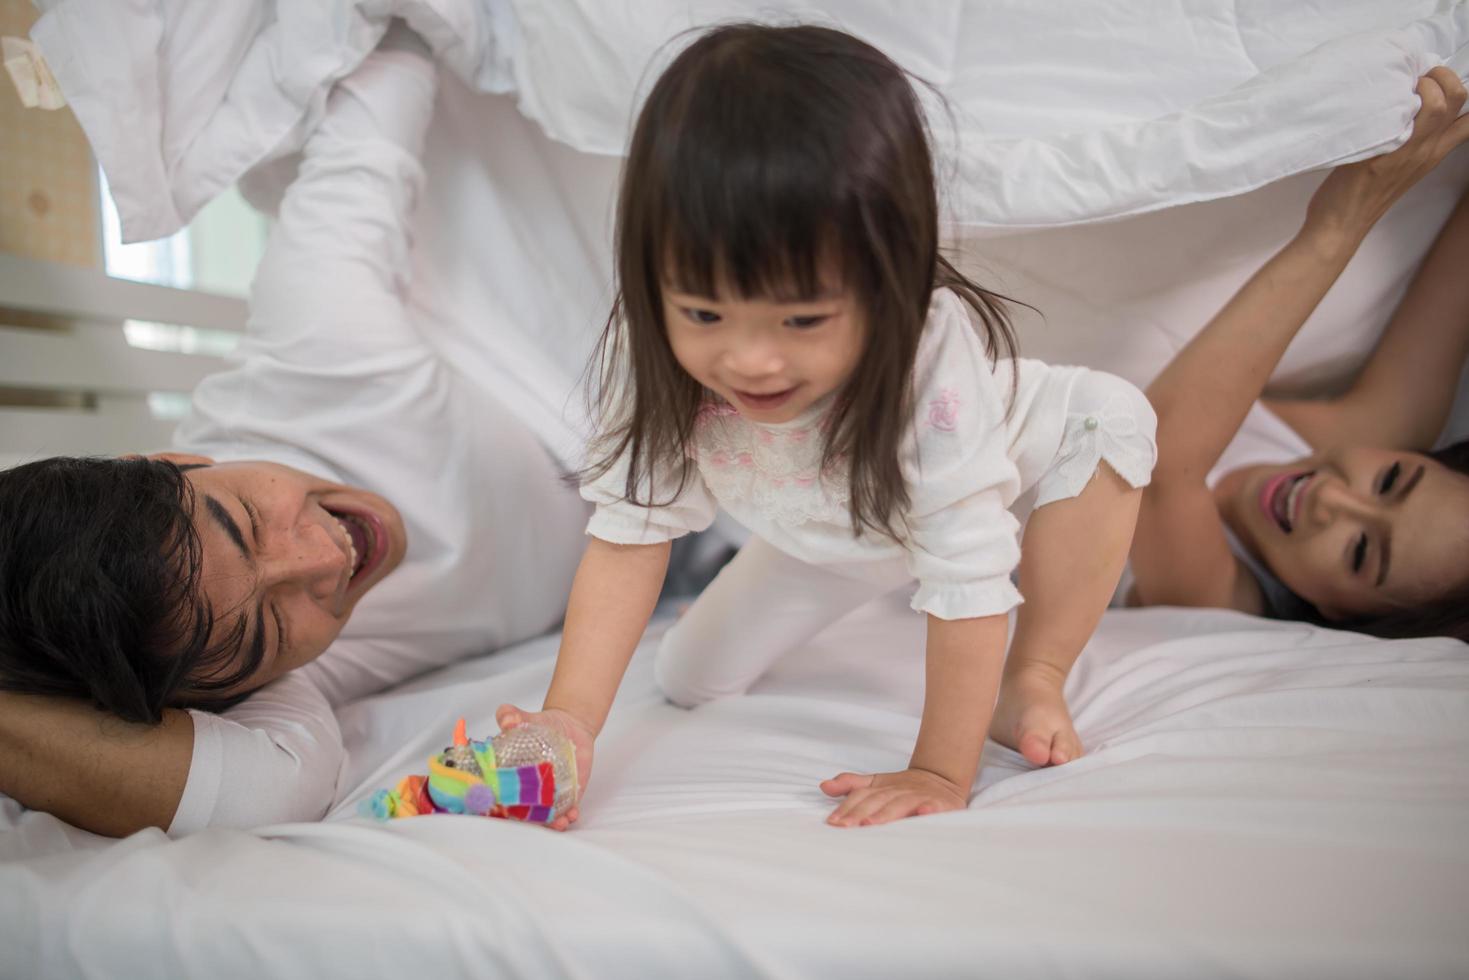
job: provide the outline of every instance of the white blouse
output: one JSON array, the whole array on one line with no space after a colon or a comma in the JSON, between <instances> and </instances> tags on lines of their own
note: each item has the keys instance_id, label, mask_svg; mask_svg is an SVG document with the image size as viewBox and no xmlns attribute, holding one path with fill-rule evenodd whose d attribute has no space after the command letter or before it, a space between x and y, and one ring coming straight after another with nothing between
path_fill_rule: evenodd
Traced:
<instances>
[{"instance_id":1,"label":"white blouse","mask_svg":"<svg viewBox=\"0 0 1469 980\"><path fill-rule=\"evenodd\" d=\"M912 608L947 620L1002 614L1023 600L1010 579L1019 559L1018 520L1009 508L1046 479L1061 486L1052 492L1041 486L1039 503L1078 493L1103 457L1136 486L1147 482L1153 447L1127 406L1104 405L1090 415L1067 414L1071 388L1086 369L1051 366L1023 359L991 365L987 347L961 299L948 289L935 292L915 363L914 416L902 445L900 462L911 496L905 537L899 541L869 531L855 535L849 513L849 487L845 471L821 473L823 431L832 403L828 397L788 423L764 424L748 421L726 402L713 403L700 414L689 451L697 466L680 493L673 475L657 473L641 488L662 506L644 507L624 499L628 467L624 458L581 491L597 507L587 533L615 544L654 544L709 527L719 506L759 536L795 558L868 580L918 583Z\"/></svg>"}]
</instances>

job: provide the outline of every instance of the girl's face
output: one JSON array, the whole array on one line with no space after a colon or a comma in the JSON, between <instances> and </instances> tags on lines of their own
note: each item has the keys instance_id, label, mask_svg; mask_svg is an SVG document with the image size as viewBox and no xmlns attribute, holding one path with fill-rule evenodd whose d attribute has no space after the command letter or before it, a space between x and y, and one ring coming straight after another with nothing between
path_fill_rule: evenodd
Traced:
<instances>
[{"instance_id":1,"label":"girl's face","mask_svg":"<svg viewBox=\"0 0 1469 980\"><path fill-rule=\"evenodd\" d=\"M1214 489L1220 510L1232 530L1260 556L1285 585L1331 620L1379 614L1424 603L1462 585L1469 576L1469 478L1422 455L1396 450L1353 447L1321 453L1287 465L1250 467L1227 474Z\"/></svg>"},{"instance_id":2,"label":"girl's face","mask_svg":"<svg viewBox=\"0 0 1469 980\"><path fill-rule=\"evenodd\" d=\"M759 423L787 423L847 382L862 355L865 327L858 306L850 295L837 291L808 301L791 302L761 299L730 299L692 295L665 287L662 291L664 319L672 352L683 369L701 384L724 398L745 418Z\"/></svg>"}]
</instances>

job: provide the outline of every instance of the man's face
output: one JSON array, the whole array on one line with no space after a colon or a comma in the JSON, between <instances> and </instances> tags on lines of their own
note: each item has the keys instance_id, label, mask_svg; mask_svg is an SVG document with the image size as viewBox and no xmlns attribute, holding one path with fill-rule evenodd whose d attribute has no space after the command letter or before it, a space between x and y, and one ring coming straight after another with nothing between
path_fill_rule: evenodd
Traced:
<instances>
[{"instance_id":1,"label":"man's face","mask_svg":"<svg viewBox=\"0 0 1469 980\"><path fill-rule=\"evenodd\" d=\"M244 620L241 661L257 648L263 653L258 669L220 697L246 693L318 657L336 638L359 600L402 561L407 542L402 517L386 499L367 491L324 481L287 466L263 462L216 463L203 457L163 454L164 458L188 469L185 475L194 490L193 522L203 549L201 593L215 613L215 636L221 636ZM219 666L221 675L234 669L238 662Z\"/></svg>"}]
</instances>

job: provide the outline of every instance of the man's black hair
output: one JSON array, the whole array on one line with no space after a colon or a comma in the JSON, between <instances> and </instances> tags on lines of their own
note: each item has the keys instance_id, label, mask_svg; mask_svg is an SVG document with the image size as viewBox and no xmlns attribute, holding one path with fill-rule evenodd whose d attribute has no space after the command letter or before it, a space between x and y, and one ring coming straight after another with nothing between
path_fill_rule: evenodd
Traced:
<instances>
[{"instance_id":1,"label":"man's black hair","mask_svg":"<svg viewBox=\"0 0 1469 980\"><path fill-rule=\"evenodd\" d=\"M216 616L200 592L203 550L193 522L194 496L181 468L170 462L143 458L53 457L0 471L0 690L82 698L127 721L158 722L166 706L225 704L219 695L255 672L259 657L239 657L246 629L244 616L211 641Z\"/></svg>"}]
</instances>

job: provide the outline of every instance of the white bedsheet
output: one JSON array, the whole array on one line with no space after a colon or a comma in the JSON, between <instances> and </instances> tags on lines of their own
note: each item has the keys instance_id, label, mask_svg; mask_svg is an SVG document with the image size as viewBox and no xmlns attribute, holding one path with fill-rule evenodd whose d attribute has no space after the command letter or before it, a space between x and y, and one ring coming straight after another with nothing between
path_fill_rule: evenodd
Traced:
<instances>
[{"instance_id":1,"label":"white bedsheet","mask_svg":"<svg viewBox=\"0 0 1469 980\"><path fill-rule=\"evenodd\" d=\"M684 712L661 701L651 683L651 641L643 644L602 740L579 828L565 835L482 818L426 817L378 825L353 816L357 800L423 766L461 712L482 733L501 699L535 701L548 681L555 637L452 668L339 712L353 761L328 822L244 832L209 831L175 842L154 831L109 844L39 813L0 813L0 976L180 976L897 977L1455 977L1469 973L1469 648L1450 640L1385 641L1229 613L1159 609L1108 613L1068 689L1089 755L1062 768L1031 772L1015 754L991 744L970 810L862 830L829 829L817 781L842 769L901 767L916 731L921 699L921 620L888 599L851 617L784 662L749 695Z\"/></svg>"}]
</instances>

